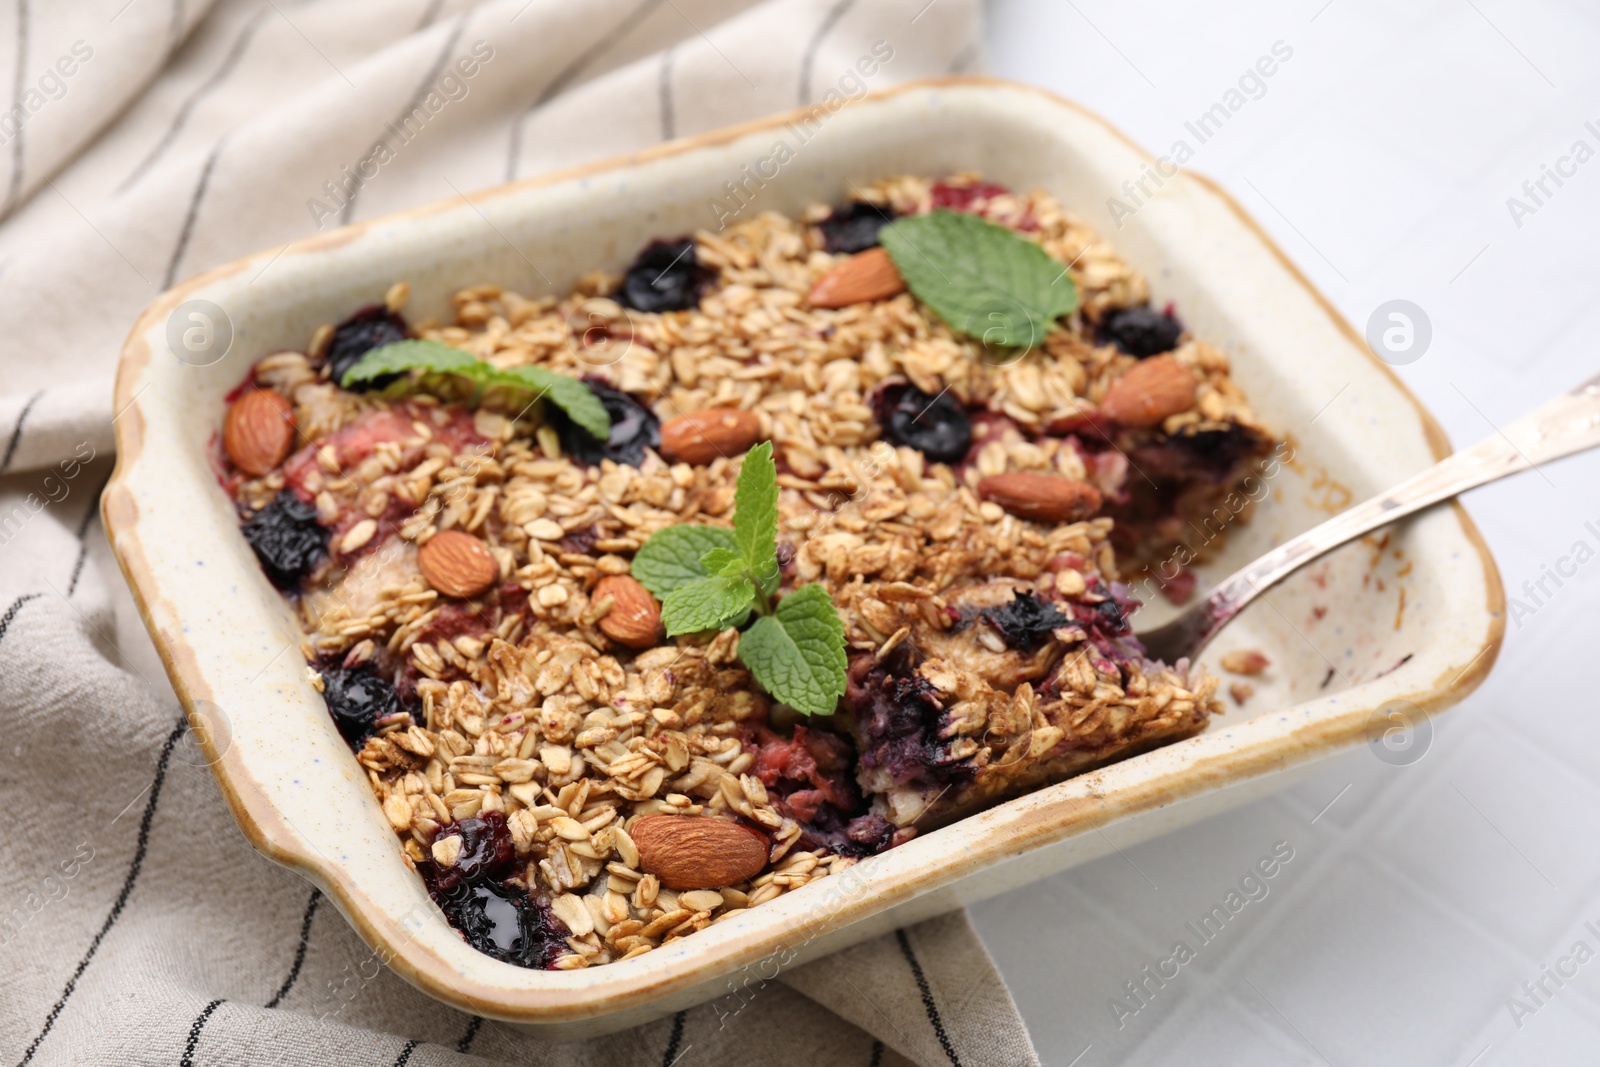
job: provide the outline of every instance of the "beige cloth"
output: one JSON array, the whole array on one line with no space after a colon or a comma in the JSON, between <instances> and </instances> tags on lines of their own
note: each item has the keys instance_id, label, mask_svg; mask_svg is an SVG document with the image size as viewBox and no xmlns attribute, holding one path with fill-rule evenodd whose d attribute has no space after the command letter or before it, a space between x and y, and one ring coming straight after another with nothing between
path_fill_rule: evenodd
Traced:
<instances>
[{"instance_id":1,"label":"beige cloth","mask_svg":"<svg viewBox=\"0 0 1600 1067\"><path fill-rule=\"evenodd\" d=\"M4 0L0 15L0 147L0 720L0 794L10 818L0 870L0 1064L719 1064L1037 1064L1011 998L963 915L951 915L780 975L776 981L632 1031L591 1042L551 1043L458 1012L417 993L383 968L320 895L244 843L195 747L107 550L94 506L112 457L110 390L117 349L136 313L165 286L217 263L331 226L727 124L858 87L849 69L880 40L894 49L869 86L970 67L979 56L977 0L32 0ZM422 102L431 116L422 132L366 166L390 124Z\"/></svg>"}]
</instances>

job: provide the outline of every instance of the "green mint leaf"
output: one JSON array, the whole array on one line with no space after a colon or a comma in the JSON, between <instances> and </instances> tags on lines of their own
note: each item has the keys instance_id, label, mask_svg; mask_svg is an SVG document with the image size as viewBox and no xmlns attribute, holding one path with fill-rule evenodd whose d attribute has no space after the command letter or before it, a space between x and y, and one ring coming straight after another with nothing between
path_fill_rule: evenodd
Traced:
<instances>
[{"instance_id":1,"label":"green mint leaf","mask_svg":"<svg viewBox=\"0 0 1600 1067\"><path fill-rule=\"evenodd\" d=\"M466 377L480 387L505 386L542 395L566 413L575 423L597 439L605 440L610 433L610 418L599 398L581 381L542 367L522 366L501 370L460 349L433 340L409 339L380 346L369 351L343 375L340 385L346 386L386 375L418 370Z\"/></svg>"},{"instance_id":2,"label":"green mint leaf","mask_svg":"<svg viewBox=\"0 0 1600 1067\"><path fill-rule=\"evenodd\" d=\"M612 426L609 414L596 394L582 381L539 366L525 365L496 372L497 376L491 384L506 384L517 385L543 395L568 415L571 421L602 442L608 438Z\"/></svg>"},{"instance_id":3,"label":"green mint leaf","mask_svg":"<svg viewBox=\"0 0 1600 1067\"><path fill-rule=\"evenodd\" d=\"M340 384L345 386L383 376L417 369L435 372L456 374L480 380L483 371L493 370L471 353L436 341L419 339L409 339L379 346L370 350L344 374Z\"/></svg>"},{"instance_id":4,"label":"green mint leaf","mask_svg":"<svg viewBox=\"0 0 1600 1067\"><path fill-rule=\"evenodd\" d=\"M762 688L777 699L805 715L832 715L846 686L846 656L843 624L826 590L821 585L808 585L781 599L773 615L761 617L741 635L738 654Z\"/></svg>"},{"instance_id":5,"label":"green mint leaf","mask_svg":"<svg viewBox=\"0 0 1600 1067\"><path fill-rule=\"evenodd\" d=\"M668 636L723 628L742 618L749 608L755 596L755 589L747 577L741 576L734 578L716 575L693 580L676 588L666 596L663 602L662 617Z\"/></svg>"},{"instance_id":6,"label":"green mint leaf","mask_svg":"<svg viewBox=\"0 0 1600 1067\"><path fill-rule=\"evenodd\" d=\"M942 210L900 219L884 227L878 236L913 294L932 309L953 329L992 347L1025 349L1039 344L1056 319L1077 309L1078 289L1064 266L1038 244L1008 229L968 213Z\"/></svg>"},{"instance_id":7,"label":"green mint leaf","mask_svg":"<svg viewBox=\"0 0 1600 1067\"><path fill-rule=\"evenodd\" d=\"M743 557L736 551L726 548L714 548L706 553L701 559L701 563L709 573L729 577L737 577L747 575L747 565Z\"/></svg>"},{"instance_id":8,"label":"green mint leaf","mask_svg":"<svg viewBox=\"0 0 1600 1067\"><path fill-rule=\"evenodd\" d=\"M772 442L766 441L749 450L744 459L736 485L734 523L735 547L747 564L751 574L757 576L763 592L770 596L777 588L781 577L776 556L776 539L778 512L778 490Z\"/></svg>"},{"instance_id":9,"label":"green mint leaf","mask_svg":"<svg viewBox=\"0 0 1600 1067\"><path fill-rule=\"evenodd\" d=\"M674 590L692 581L710 576L711 572L701 561L711 551L721 549L735 555L734 533L726 528L697 525L678 525L659 530L636 552L632 564L632 575L656 597L663 600Z\"/></svg>"}]
</instances>

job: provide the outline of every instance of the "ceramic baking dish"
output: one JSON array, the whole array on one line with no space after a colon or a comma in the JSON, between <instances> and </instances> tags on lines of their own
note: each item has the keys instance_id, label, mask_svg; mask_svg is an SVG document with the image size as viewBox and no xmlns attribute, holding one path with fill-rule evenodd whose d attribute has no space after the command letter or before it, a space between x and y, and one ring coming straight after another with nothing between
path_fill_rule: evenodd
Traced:
<instances>
[{"instance_id":1,"label":"ceramic baking dish","mask_svg":"<svg viewBox=\"0 0 1600 1067\"><path fill-rule=\"evenodd\" d=\"M1438 426L1246 214L1210 181L1184 173L1117 228L1106 202L1149 158L1096 115L1035 89L977 78L918 82L810 120L803 143L798 112L314 236L210 271L158 297L131 330L116 386L118 466L102 505L112 545L233 812L254 846L317 883L383 960L420 989L461 1009L566 1037L633 1025L728 992L730 975L748 964L791 965L1091 859L1113 847L1107 829L1123 844L1168 831L1274 790L1314 761L1361 742L1394 705L1428 714L1460 700L1490 669L1503 634L1502 592L1495 565L1460 507L1436 509L1378 541L1349 546L1250 608L1206 658L1240 647L1262 648L1274 663L1251 698L1195 737L1016 799L633 960L566 973L522 970L471 950L432 905L305 674L294 615L259 569L208 461L227 395L260 355L301 345L319 323L336 321L404 278L417 317L444 313L454 287L491 281L530 295L566 290L582 272L623 267L647 240L716 226L716 203L735 207L724 186L786 141L794 154L744 212L840 200L856 184L903 171L937 175L970 168L1016 188L1044 187L1102 230L1196 332L1229 352L1237 381L1297 452L1249 523L1231 531L1225 553L1201 572L1202 586L1280 540L1429 464L1449 450ZM179 306L202 299L225 312L233 341L216 362L177 357Z\"/></svg>"}]
</instances>

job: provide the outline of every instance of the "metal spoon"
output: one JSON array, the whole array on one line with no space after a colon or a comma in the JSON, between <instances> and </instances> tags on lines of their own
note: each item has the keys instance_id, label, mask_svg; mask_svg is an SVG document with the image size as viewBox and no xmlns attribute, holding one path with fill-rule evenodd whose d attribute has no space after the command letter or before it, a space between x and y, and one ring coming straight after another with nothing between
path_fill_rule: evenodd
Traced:
<instances>
[{"instance_id":1,"label":"metal spoon","mask_svg":"<svg viewBox=\"0 0 1600 1067\"><path fill-rule=\"evenodd\" d=\"M1450 456L1387 491L1345 511L1266 553L1221 582L1207 597L1167 623L1136 635L1151 657L1170 663L1184 657L1194 658L1248 603L1294 571L1353 539L1478 486L1600 444L1600 380L1600 375L1556 398L1469 449Z\"/></svg>"}]
</instances>

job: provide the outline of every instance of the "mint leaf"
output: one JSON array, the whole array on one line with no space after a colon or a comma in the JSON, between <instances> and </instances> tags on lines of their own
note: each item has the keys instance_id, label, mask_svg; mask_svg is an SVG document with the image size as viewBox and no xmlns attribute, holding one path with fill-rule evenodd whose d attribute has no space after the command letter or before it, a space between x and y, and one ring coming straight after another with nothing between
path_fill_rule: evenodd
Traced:
<instances>
[{"instance_id":1,"label":"mint leaf","mask_svg":"<svg viewBox=\"0 0 1600 1067\"><path fill-rule=\"evenodd\" d=\"M733 532L725 528L699 525L680 525L665 528L654 533L634 556L631 569L632 575L656 597L663 600L675 589L697 579L710 576L712 572L702 563L703 556L718 548L735 555L735 544Z\"/></svg>"},{"instance_id":2,"label":"mint leaf","mask_svg":"<svg viewBox=\"0 0 1600 1067\"><path fill-rule=\"evenodd\" d=\"M759 581L764 594L769 595L776 591L781 577L776 556L776 538L779 496L772 442L766 441L749 450L744 459L737 482L735 497L734 532L735 547Z\"/></svg>"},{"instance_id":3,"label":"mint leaf","mask_svg":"<svg viewBox=\"0 0 1600 1067\"><path fill-rule=\"evenodd\" d=\"M731 578L720 575L694 579L672 590L663 601L662 618L668 636L722 628L741 618L751 605L756 591L746 576Z\"/></svg>"},{"instance_id":4,"label":"mint leaf","mask_svg":"<svg viewBox=\"0 0 1600 1067\"><path fill-rule=\"evenodd\" d=\"M736 551L726 548L714 548L706 553L701 560L701 564L709 573L732 577L744 576L747 572L747 565L743 557Z\"/></svg>"},{"instance_id":5,"label":"mint leaf","mask_svg":"<svg viewBox=\"0 0 1600 1067\"><path fill-rule=\"evenodd\" d=\"M607 439L610 431L610 418L599 398L581 381L538 366L522 366L501 370L479 359L471 353L436 341L421 339L409 339L380 346L369 351L343 375L340 384L345 386L387 375L419 370L435 373L448 373L469 379L481 389L493 386L503 386L535 392L549 399L589 434L601 440Z\"/></svg>"},{"instance_id":6,"label":"mint leaf","mask_svg":"<svg viewBox=\"0 0 1600 1067\"><path fill-rule=\"evenodd\" d=\"M843 624L826 590L821 585L808 585L781 599L773 615L760 617L740 638L738 655L759 684L772 696L805 715L828 715L834 712L846 685L846 660Z\"/></svg>"},{"instance_id":7,"label":"mint leaf","mask_svg":"<svg viewBox=\"0 0 1600 1067\"><path fill-rule=\"evenodd\" d=\"M493 370L471 353L433 340L410 339L387 344L371 349L344 374L340 384L346 387L354 383L415 369L457 374L480 381L481 370Z\"/></svg>"},{"instance_id":8,"label":"mint leaf","mask_svg":"<svg viewBox=\"0 0 1600 1067\"><path fill-rule=\"evenodd\" d=\"M941 210L929 214L904 217L880 229L879 238L914 295L957 331L993 347L1026 349L1040 343L1058 318L1077 309L1078 289L1064 267L1037 243L973 214Z\"/></svg>"},{"instance_id":9,"label":"mint leaf","mask_svg":"<svg viewBox=\"0 0 1600 1067\"><path fill-rule=\"evenodd\" d=\"M575 378L538 366L524 365L495 372L496 376L490 384L519 385L524 388L541 394L567 414L570 419L597 440L604 441L608 438L611 427L610 417L602 402L586 384Z\"/></svg>"}]
</instances>

